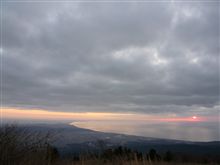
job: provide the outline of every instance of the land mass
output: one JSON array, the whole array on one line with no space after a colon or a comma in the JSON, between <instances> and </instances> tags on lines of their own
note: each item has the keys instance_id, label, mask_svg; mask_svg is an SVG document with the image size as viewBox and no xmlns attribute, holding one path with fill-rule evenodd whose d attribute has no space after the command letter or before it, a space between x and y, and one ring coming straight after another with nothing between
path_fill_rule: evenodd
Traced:
<instances>
[{"instance_id":1,"label":"land mass","mask_svg":"<svg viewBox=\"0 0 220 165\"><path fill-rule=\"evenodd\" d=\"M200 142L169 139L164 139L158 138L129 135L112 133L108 133L91 130L77 127L73 125L63 124L31 124L23 126L21 124L19 128L24 128L29 131L38 132L43 134L48 133L52 135L53 140L53 144L62 154L66 154L79 153L89 151L97 151L100 147L109 148L113 148L117 146L122 146L130 148L136 150L140 152L145 152L149 151L149 149L153 148L162 153L168 151L182 153L205 154L220 154L220 141Z\"/></svg>"}]
</instances>

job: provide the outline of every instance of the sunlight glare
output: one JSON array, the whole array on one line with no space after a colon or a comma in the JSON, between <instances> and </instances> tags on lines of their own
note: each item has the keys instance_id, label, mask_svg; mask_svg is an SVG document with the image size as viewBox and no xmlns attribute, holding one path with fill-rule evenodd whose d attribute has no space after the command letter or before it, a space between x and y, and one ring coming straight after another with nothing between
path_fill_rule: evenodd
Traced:
<instances>
[{"instance_id":1,"label":"sunlight glare","mask_svg":"<svg viewBox=\"0 0 220 165\"><path fill-rule=\"evenodd\" d=\"M197 117L195 116L191 117L194 119L197 119Z\"/></svg>"}]
</instances>

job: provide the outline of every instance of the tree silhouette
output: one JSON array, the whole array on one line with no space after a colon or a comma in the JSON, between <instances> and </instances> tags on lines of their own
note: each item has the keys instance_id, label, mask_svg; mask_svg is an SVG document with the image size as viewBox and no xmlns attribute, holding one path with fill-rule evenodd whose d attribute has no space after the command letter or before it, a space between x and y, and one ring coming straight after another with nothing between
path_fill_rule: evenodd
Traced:
<instances>
[{"instance_id":1,"label":"tree silhouette","mask_svg":"<svg viewBox=\"0 0 220 165\"><path fill-rule=\"evenodd\" d=\"M161 160L161 156L158 154L157 153L155 149L150 149L149 153L148 154L148 159L150 159L150 161L155 161L158 160L156 161Z\"/></svg>"},{"instance_id":2,"label":"tree silhouette","mask_svg":"<svg viewBox=\"0 0 220 165\"><path fill-rule=\"evenodd\" d=\"M164 160L169 162L173 160L173 154L169 151L168 151L165 153Z\"/></svg>"}]
</instances>

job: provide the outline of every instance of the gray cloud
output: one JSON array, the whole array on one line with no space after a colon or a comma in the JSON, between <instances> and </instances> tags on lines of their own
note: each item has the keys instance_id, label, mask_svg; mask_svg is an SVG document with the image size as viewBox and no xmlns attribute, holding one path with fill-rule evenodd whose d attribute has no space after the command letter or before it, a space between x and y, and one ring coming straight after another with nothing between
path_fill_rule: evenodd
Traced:
<instances>
[{"instance_id":1,"label":"gray cloud","mask_svg":"<svg viewBox=\"0 0 220 165\"><path fill-rule=\"evenodd\" d=\"M113 3L5 3L3 9L3 66L3 105L8 106L34 108L42 108L57 111L110 111L158 113L169 113L185 114L198 112L194 109L204 108L203 112L207 111L211 114L216 114L216 108L219 104L219 25L218 4L214 3Z\"/></svg>"}]
</instances>

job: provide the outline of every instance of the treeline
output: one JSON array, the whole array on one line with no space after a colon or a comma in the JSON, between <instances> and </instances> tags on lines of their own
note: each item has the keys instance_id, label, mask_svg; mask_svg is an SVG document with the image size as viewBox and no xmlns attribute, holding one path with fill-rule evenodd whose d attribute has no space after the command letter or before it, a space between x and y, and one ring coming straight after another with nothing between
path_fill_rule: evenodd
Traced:
<instances>
[{"instance_id":1,"label":"treeline","mask_svg":"<svg viewBox=\"0 0 220 165\"><path fill-rule=\"evenodd\" d=\"M139 152L135 150L130 149L126 147L120 146L112 148L106 148L104 142L105 141L97 141L97 146L99 150L95 152L84 152L86 153L67 155L69 156L60 155L57 149L52 145L54 140L55 140L53 134L49 133L34 132L27 129L18 127L14 125L5 125L0 128L0 164L3 165L100 165L104 164L109 165L148 165L155 164L153 165L175 164L188 163L186 162L195 163L220 164L220 158L216 155L195 155L184 153L173 153L169 151L162 153L158 153L155 149L151 149L146 153Z\"/></svg>"},{"instance_id":2,"label":"treeline","mask_svg":"<svg viewBox=\"0 0 220 165\"><path fill-rule=\"evenodd\" d=\"M104 161L102 162L112 162L116 160L131 161L141 161L145 160L149 162L153 162L155 161L157 162L165 160L166 161L170 161L172 160L172 156L170 152L168 152L166 153L164 158L159 155L155 149L150 149L148 153L144 154L144 153L129 149L129 148L121 146L117 146L119 147L111 148L107 149L97 153L97 152L84 153L77 156L76 154L73 158L73 160L79 160L83 158L86 159L99 159Z\"/></svg>"},{"instance_id":3,"label":"treeline","mask_svg":"<svg viewBox=\"0 0 220 165\"><path fill-rule=\"evenodd\" d=\"M201 164L220 164L220 159L219 155L200 155L194 154L180 153L176 153L169 151L168 151L164 153L158 153L154 148L150 149L147 153L139 152L140 151L130 149L126 147L120 146L103 150L101 148L101 152L96 153L92 152L88 153L84 153L78 156L77 155L73 156L73 161L88 160L98 160L102 162L104 164L124 164L121 162L133 162L140 163L137 165L154 164L165 164L163 163L172 164L190 163Z\"/></svg>"}]
</instances>

